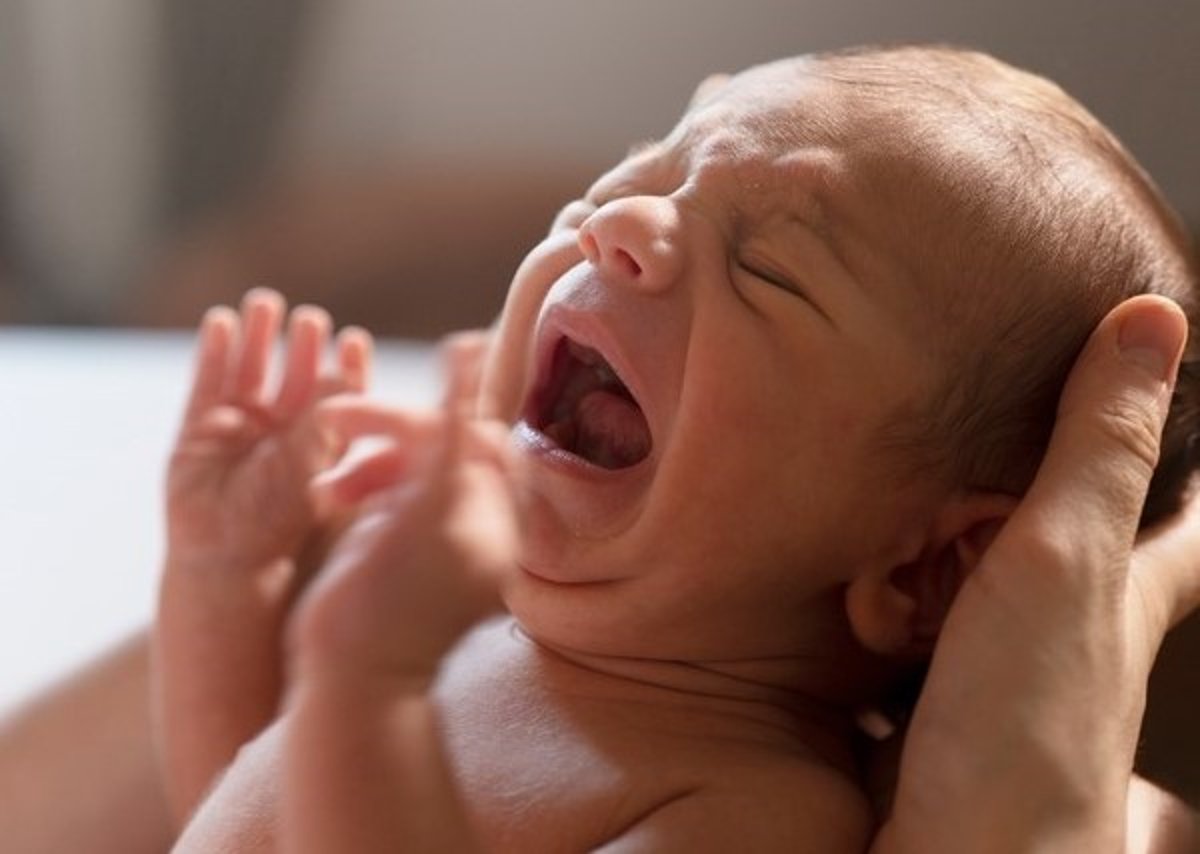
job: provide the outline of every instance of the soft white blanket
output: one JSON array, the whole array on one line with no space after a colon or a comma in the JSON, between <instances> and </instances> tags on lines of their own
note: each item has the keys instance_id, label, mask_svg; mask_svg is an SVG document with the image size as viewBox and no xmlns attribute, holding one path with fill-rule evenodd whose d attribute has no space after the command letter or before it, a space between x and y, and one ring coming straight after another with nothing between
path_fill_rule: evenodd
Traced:
<instances>
[{"instance_id":1,"label":"soft white blanket","mask_svg":"<svg viewBox=\"0 0 1200 854\"><path fill-rule=\"evenodd\" d=\"M150 619L154 599L157 567L163 544L160 492L164 464L188 380L192 336L180 333L0 329L0 713L20 698ZM379 346L376 382L378 392L392 400L415 403L433 400L436 376L430 345L387 341Z\"/></svg>"}]
</instances>

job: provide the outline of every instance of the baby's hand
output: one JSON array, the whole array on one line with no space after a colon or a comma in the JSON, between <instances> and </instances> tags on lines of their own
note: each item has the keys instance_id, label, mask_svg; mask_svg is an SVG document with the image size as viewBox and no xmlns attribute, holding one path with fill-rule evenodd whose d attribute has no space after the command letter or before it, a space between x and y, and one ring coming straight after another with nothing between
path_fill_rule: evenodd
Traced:
<instances>
[{"instance_id":1,"label":"baby's hand","mask_svg":"<svg viewBox=\"0 0 1200 854\"><path fill-rule=\"evenodd\" d=\"M460 361L444 411L420 413L331 403L322 410L345 433L381 433L396 440L392 448L325 477L316 492L335 504L374 491L301 601L289 627L296 668L283 725L283 767L279 783L282 847L289 851L481 851L457 789L442 730L437 700L429 690L441 660L464 632L500 605L498 589L515 566L517 535L506 454L507 432L502 425L470 420L466 410L475 408L469 375Z\"/></svg>"},{"instance_id":2,"label":"baby's hand","mask_svg":"<svg viewBox=\"0 0 1200 854\"><path fill-rule=\"evenodd\" d=\"M364 389L372 344L367 333L351 328L339 335L336 372L323 378L320 365L332 325L326 312L310 306L292 311L279 391L268 395L264 386L286 308L275 292L256 289L245 297L240 316L227 308L211 309L202 323L193 385L167 475L168 546L155 623L154 696L167 794L180 820L189 814L238 750L275 717L283 689L282 633L295 592L305 579L298 570L303 552L321 533L308 498L309 479L339 457L342 443L317 427L315 409L325 395Z\"/></svg>"},{"instance_id":3,"label":"baby's hand","mask_svg":"<svg viewBox=\"0 0 1200 854\"><path fill-rule=\"evenodd\" d=\"M291 312L286 355L278 390L269 396L264 386L285 311L283 299L273 291L254 290L244 298L240 317L228 308L211 309L203 320L191 393L169 467L167 482L168 569L210 574L214 584L264 583L267 576L288 571L280 564L293 561L313 533L314 521L306 490L312 476L332 463L343 449L335 439L319 430L312 415L315 404L325 396L344 391L362 392L366 384L372 340L362 329L347 328L338 337L336 372L323 378L320 365L330 332L330 318L322 309L304 305Z\"/></svg>"},{"instance_id":4,"label":"baby's hand","mask_svg":"<svg viewBox=\"0 0 1200 854\"><path fill-rule=\"evenodd\" d=\"M499 424L471 419L466 413L469 381L461 370L456 373L446 407L439 413L394 413L393 426L406 446L402 465L384 455L378 457L380 470L399 479L372 496L337 545L293 618L291 633L302 682L348 681L393 684L406 691L426 688L445 654L472 625L500 608L499 587L515 568L518 543L516 513L510 485L506 430ZM360 484L382 479L361 469L352 477ZM342 419L365 418L367 422L382 423L381 415L350 414ZM342 429L354 434L354 425L341 424Z\"/></svg>"}]
</instances>

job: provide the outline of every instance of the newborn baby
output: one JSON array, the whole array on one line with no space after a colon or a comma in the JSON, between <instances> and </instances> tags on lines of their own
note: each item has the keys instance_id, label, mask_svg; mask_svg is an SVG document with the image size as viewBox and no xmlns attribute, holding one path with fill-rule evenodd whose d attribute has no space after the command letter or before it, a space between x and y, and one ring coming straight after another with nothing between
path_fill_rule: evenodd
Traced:
<instances>
[{"instance_id":1,"label":"newborn baby","mask_svg":"<svg viewBox=\"0 0 1200 854\"><path fill-rule=\"evenodd\" d=\"M267 403L262 380L283 307L274 295L252 293L239 316L220 310L205 318L194 392L169 476L170 541L157 634L165 769L181 817L219 780L179 842L183 850L372 850L739 850L864 851L877 821L862 793L854 717L928 657L951 599L1029 483L1045 445L1062 381L1086 335L1110 308L1138 292L1169 295L1195 317L1196 274L1183 233L1147 179L1106 129L1053 85L981 55L944 48L895 48L789 59L707 82L667 138L639 148L566 208L517 272L476 382L460 363L444 411L412 414L332 392L364 388L367 341L357 330L343 336L336 379L317 381L328 318L313 309L296 309L281 390ZM1182 375L1144 523L1172 513L1192 471L1198 387ZM350 505L359 509L292 616L306 553ZM399 444L333 473L326 471L354 436L386 432ZM290 618L295 681L282 716L268 727L280 697L283 626ZM483 623L498 588L508 614ZM318 476L316 511L306 501L304 482ZM258 507L252 524L229 508Z\"/></svg>"}]
</instances>

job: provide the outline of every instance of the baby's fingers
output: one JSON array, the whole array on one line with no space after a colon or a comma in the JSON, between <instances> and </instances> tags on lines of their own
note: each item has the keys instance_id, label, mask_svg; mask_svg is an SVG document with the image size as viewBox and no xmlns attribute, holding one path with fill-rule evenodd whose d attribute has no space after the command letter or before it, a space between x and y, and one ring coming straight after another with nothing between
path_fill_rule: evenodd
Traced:
<instances>
[{"instance_id":1,"label":"baby's fingers","mask_svg":"<svg viewBox=\"0 0 1200 854\"><path fill-rule=\"evenodd\" d=\"M493 583L501 583L506 570L514 564L519 547L517 503L512 482L502 454L489 446L478 444L477 435L463 436L471 444L470 455L459 467L450 517L452 527L463 526L460 541L471 554L470 564L484 568Z\"/></svg>"},{"instance_id":2,"label":"baby's fingers","mask_svg":"<svg viewBox=\"0 0 1200 854\"><path fill-rule=\"evenodd\" d=\"M276 417L284 421L290 421L302 413L317 396L322 357L329 338L332 322L327 312L318 306L298 306L291 314L288 335L289 340L284 373L274 407Z\"/></svg>"},{"instance_id":3,"label":"baby's fingers","mask_svg":"<svg viewBox=\"0 0 1200 854\"><path fill-rule=\"evenodd\" d=\"M437 450L435 464L444 471L452 470L463 458L464 450L468 448L470 425L476 412L479 385L480 363L487 339L485 334L467 332L449 336L442 341L440 349L442 368L445 379L442 406L445 419L445 428Z\"/></svg>"},{"instance_id":4,"label":"baby's fingers","mask_svg":"<svg viewBox=\"0 0 1200 854\"><path fill-rule=\"evenodd\" d=\"M345 394L328 398L320 403L316 410L317 423L321 429L336 436L342 442L348 444L356 439L372 436L383 436L408 445L423 444L438 436L444 426L440 413L397 408L356 394Z\"/></svg>"},{"instance_id":5,"label":"baby's fingers","mask_svg":"<svg viewBox=\"0 0 1200 854\"><path fill-rule=\"evenodd\" d=\"M334 369L324 371L318 380L315 397L320 398L327 398L348 393L361 394L366 391L370 381L370 374L373 351L373 339L369 332L359 327L345 327L337 336L336 349L336 365Z\"/></svg>"},{"instance_id":6,"label":"baby's fingers","mask_svg":"<svg viewBox=\"0 0 1200 854\"><path fill-rule=\"evenodd\" d=\"M341 391L359 393L364 393L369 386L373 355L373 337L364 329L355 325L342 329L337 338L337 361Z\"/></svg>"},{"instance_id":7,"label":"baby's fingers","mask_svg":"<svg viewBox=\"0 0 1200 854\"><path fill-rule=\"evenodd\" d=\"M262 403L262 391L272 353L285 310L285 303L281 295L274 291L263 288L256 288L245 295L242 304L242 332L236 366L228 393L231 400L245 407L256 407Z\"/></svg>"},{"instance_id":8,"label":"baby's fingers","mask_svg":"<svg viewBox=\"0 0 1200 854\"><path fill-rule=\"evenodd\" d=\"M482 361L490 338L487 332L465 332L448 337L442 343L442 358L446 381L443 405L446 422L438 463L440 470L447 475L458 470L461 483L472 482L477 486L465 492L467 500L489 507L494 512L482 514L489 519L503 518L506 522L512 515L511 470L507 427L500 422L478 417L478 396ZM494 532L488 539L498 538L498 532Z\"/></svg>"},{"instance_id":9,"label":"baby's fingers","mask_svg":"<svg viewBox=\"0 0 1200 854\"><path fill-rule=\"evenodd\" d=\"M207 311L200 324L192 385L185 411L185 422L190 423L195 421L205 412L222 402L222 393L226 383L234 341L238 333L238 315L226 306L218 306Z\"/></svg>"},{"instance_id":10,"label":"baby's fingers","mask_svg":"<svg viewBox=\"0 0 1200 854\"><path fill-rule=\"evenodd\" d=\"M476 412L484 358L490 338L488 331L474 330L455 333L444 338L439 347L443 371L447 384L444 401L446 409L465 415L472 415Z\"/></svg>"},{"instance_id":11,"label":"baby's fingers","mask_svg":"<svg viewBox=\"0 0 1200 854\"><path fill-rule=\"evenodd\" d=\"M335 467L319 474L314 478L309 488L310 499L318 518L325 519L360 505L369 498L398 483L407 468L408 456L399 445L390 442L366 453L354 456Z\"/></svg>"}]
</instances>

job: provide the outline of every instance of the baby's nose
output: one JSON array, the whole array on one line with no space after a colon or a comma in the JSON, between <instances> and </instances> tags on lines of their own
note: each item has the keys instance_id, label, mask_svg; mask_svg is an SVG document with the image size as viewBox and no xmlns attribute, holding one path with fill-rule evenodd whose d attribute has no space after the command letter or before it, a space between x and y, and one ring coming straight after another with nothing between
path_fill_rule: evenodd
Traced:
<instances>
[{"instance_id":1,"label":"baby's nose","mask_svg":"<svg viewBox=\"0 0 1200 854\"><path fill-rule=\"evenodd\" d=\"M586 259L611 280L656 292L665 290L676 280L681 268L680 217L675 204L668 197L634 196L611 201L598 208L580 227L578 237L580 247Z\"/></svg>"}]
</instances>

